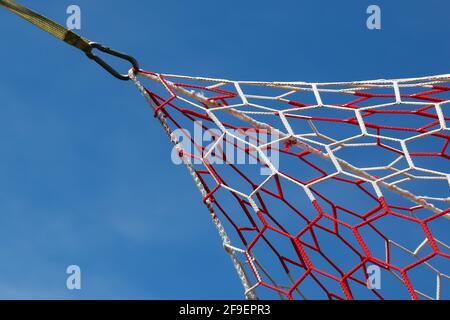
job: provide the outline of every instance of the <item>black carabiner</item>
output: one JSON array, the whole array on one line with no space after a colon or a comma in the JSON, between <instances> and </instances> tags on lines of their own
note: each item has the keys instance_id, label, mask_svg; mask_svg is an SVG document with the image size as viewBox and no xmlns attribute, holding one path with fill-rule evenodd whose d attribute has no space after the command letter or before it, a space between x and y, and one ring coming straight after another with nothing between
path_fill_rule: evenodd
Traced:
<instances>
[{"instance_id":1,"label":"black carabiner","mask_svg":"<svg viewBox=\"0 0 450 320\"><path fill-rule=\"evenodd\" d=\"M89 58L93 60L97 63L108 72L115 77L121 80L127 81L131 79L128 74L121 74L112 67L102 59L94 54L92 51L94 49L98 49L98 50L110 55L126 60L131 63L135 72L139 71L139 65L136 59L129 55L113 50L98 43L92 42L89 43L90 49L86 54Z\"/></svg>"}]
</instances>

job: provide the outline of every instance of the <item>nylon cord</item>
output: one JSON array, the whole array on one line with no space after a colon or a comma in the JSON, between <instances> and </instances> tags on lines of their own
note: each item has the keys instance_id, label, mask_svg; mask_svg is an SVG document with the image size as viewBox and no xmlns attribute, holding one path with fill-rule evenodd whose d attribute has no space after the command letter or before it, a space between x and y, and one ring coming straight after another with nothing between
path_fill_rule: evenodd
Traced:
<instances>
[{"instance_id":1,"label":"nylon cord","mask_svg":"<svg viewBox=\"0 0 450 320\"><path fill-rule=\"evenodd\" d=\"M38 13L15 2L11 0L0 0L0 5L46 32L70 45L79 49L86 53L91 52L90 41L84 38L70 30Z\"/></svg>"}]
</instances>

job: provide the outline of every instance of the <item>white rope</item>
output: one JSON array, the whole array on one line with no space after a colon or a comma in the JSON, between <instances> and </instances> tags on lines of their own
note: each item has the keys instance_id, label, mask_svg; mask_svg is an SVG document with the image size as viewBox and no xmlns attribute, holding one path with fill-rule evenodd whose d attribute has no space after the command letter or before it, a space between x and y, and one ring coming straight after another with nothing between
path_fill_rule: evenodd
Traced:
<instances>
[{"instance_id":1,"label":"white rope","mask_svg":"<svg viewBox=\"0 0 450 320\"><path fill-rule=\"evenodd\" d=\"M232 248L231 242L226 232L211 203L210 199L206 199L206 204L211 217L223 243L224 249L229 255L237 273L245 290L246 297L251 300L259 299L258 298L255 291L250 289L252 288L242 264L237 257L235 252ZM197 187L201 193L202 197L206 197L207 193L202 183L190 162L186 160L184 155L185 153L181 145L173 133L162 113L163 112L157 112L157 117L170 140L175 147L178 154L183 155L182 159ZM142 85L136 77L134 73L130 70L129 75L131 79L152 108L155 108L154 104Z\"/></svg>"},{"instance_id":2,"label":"white rope","mask_svg":"<svg viewBox=\"0 0 450 320\"><path fill-rule=\"evenodd\" d=\"M281 173L266 159L272 173L250 196L221 183L211 174L216 183L221 187L247 199L256 213L259 209L252 197L273 175L277 174L303 188L310 199L315 200L310 187L324 180L342 173L348 176L370 183L378 197L383 197L381 187L417 204L423 208L438 214L444 211L430 201L450 204L450 197L442 198L415 194L407 189L399 187L397 184L414 179L433 180L446 180L450 183L450 174L416 167L407 149L406 142L448 129L441 107L450 101L439 103L402 101L401 90L420 87L430 89L434 85L450 81L450 74L427 77L389 80L379 80L348 82L311 83L303 82L270 82L238 81L164 74L166 75L143 73L139 72L139 76L146 78L164 86L171 95L204 111L223 133L231 135L216 116L217 112L222 111L256 128L269 130L281 141L288 141L293 145L332 163L338 171L304 186ZM337 141L320 133L312 122L309 123L315 134L296 135L285 116L296 109L292 109L279 111L275 109L250 103L249 99L272 100L287 103L288 96L300 92L312 92L317 103L313 108L324 107L335 109L345 109L338 106L326 104L321 93L332 93L353 94L358 91L369 89L380 89L391 88L395 98L394 102L354 110L361 131L360 135ZM434 105L440 124L440 128L406 139L401 139L370 134L367 130L361 112L372 109L404 104L423 106ZM399 143L403 154L386 166L360 168L336 156L335 153L343 147L376 146L372 143L352 143L353 139L363 137L382 138ZM230 240L214 210L209 198L206 203L211 216L222 239L224 247L230 256L246 291L247 297L251 299L257 298L255 291L261 281L257 267L277 288L287 288L286 286L277 284L256 258L247 251L232 246ZM239 104L225 106L204 96L203 93L180 86L167 79L181 79L189 81L200 81L213 83L206 88L220 88L227 85L233 86L240 100ZM269 87L290 90L286 93L273 97L250 94L246 94L242 88L244 86ZM254 116L273 115L276 111L287 132L287 134L267 123L256 120ZM247 256L247 261L256 276L257 283L252 286L236 253L241 253ZM441 298L442 279L450 279L448 275L440 272L428 263L423 264L437 275L435 299ZM167 134L178 151L183 151L181 145L174 136L162 113L157 111L157 116ZM182 158L203 197L207 197L207 192L189 160ZM389 239L389 244L394 246L415 258L420 259L418 254L428 242L427 237L413 252ZM130 77L153 108L156 108L149 95L134 74L130 71ZM378 178L368 172L377 170L388 170L390 174L382 178ZM404 158L408 164L408 169L400 170L394 167ZM264 111L239 110L244 106L252 106ZM414 289L416 294L427 299L432 299L429 295ZM311 138L315 136L324 139L329 144L319 143ZM404 283L403 277L389 269L395 278ZM409 170L415 170L427 175L419 176L412 174ZM395 177L399 178L393 182L386 181ZM443 218L450 219L450 214L446 213ZM438 243L448 248L444 243L434 239ZM313 145L318 145L326 150L321 150ZM300 296L305 298L303 294L296 288ZM264 146L256 146L260 151ZM190 98L200 104L193 103ZM293 283L292 276L288 275ZM206 104L209 108L201 106Z\"/></svg>"},{"instance_id":3,"label":"white rope","mask_svg":"<svg viewBox=\"0 0 450 320\"><path fill-rule=\"evenodd\" d=\"M335 158L339 165L338 169L343 169L351 171L360 178L372 183L377 191L376 183L377 184L435 213L439 213L443 210L434 205L426 201L426 197L415 195L409 191L392 184L387 183L379 179L341 159ZM257 128L271 130L276 135L282 138L291 138L295 141L295 145L330 162L332 159L331 155L323 152L296 138L282 132L266 123L257 121L244 112L233 108L229 106L221 110ZM209 100L202 95L195 91L190 91L178 86L172 82L166 80L163 84L168 86L173 90L183 95L194 99L200 102L213 107L220 108L221 105L213 101ZM443 75L424 78L415 78L399 80L394 81L397 85L414 81L423 81L427 80L432 81L450 81L450 75ZM375 84L384 84L390 82L386 80L378 80L374 81L351 82L337 83L324 83L320 85L335 85L339 84L352 85ZM223 83L231 83L236 86L236 82L221 79L217 80L206 78L164 75L164 77L184 78L184 79L208 81L217 81ZM278 83L256 82L240 82L243 83L267 86L275 86L279 84L283 85L287 84L291 85L297 83ZM152 75L144 73L140 73L139 75L156 82L162 84L161 78L156 75ZM445 214L444 217L450 220L450 214ZM319 84L313 84L316 89ZM445 200L450 203L450 197ZM390 80L391 85L394 82ZM301 84L308 84L303 82Z\"/></svg>"}]
</instances>

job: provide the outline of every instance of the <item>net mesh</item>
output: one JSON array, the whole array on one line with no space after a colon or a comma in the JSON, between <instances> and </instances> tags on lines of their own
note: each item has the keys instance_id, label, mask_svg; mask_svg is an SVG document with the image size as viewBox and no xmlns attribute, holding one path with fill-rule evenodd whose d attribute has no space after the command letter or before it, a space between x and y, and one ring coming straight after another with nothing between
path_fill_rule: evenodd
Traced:
<instances>
[{"instance_id":1,"label":"net mesh","mask_svg":"<svg viewBox=\"0 0 450 320\"><path fill-rule=\"evenodd\" d=\"M172 160L186 165L192 175L244 286L247 298L316 299L441 299L450 298L449 174L450 162L448 125L450 104L450 75L411 79L336 83L276 82L252 82L158 74L141 71L130 76L148 101L174 146Z\"/></svg>"}]
</instances>

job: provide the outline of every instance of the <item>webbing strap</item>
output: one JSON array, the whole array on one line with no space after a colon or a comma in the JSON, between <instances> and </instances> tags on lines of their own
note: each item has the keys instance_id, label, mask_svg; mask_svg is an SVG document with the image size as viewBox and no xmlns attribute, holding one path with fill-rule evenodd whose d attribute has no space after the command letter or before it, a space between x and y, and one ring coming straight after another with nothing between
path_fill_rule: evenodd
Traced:
<instances>
[{"instance_id":1,"label":"webbing strap","mask_svg":"<svg viewBox=\"0 0 450 320\"><path fill-rule=\"evenodd\" d=\"M121 74L102 59L94 54L91 50L97 49L107 54L126 60L131 63L135 71L139 70L138 62L132 57L126 54L113 50L98 43L92 42L57 23L30 9L19 4L12 0L0 0L0 6L5 8L43 30L66 43L83 51L89 58L93 60L112 75L121 80L130 80L128 74Z\"/></svg>"},{"instance_id":2,"label":"webbing strap","mask_svg":"<svg viewBox=\"0 0 450 320\"><path fill-rule=\"evenodd\" d=\"M91 51L90 41L69 30L61 25L43 16L38 13L19 4L14 1L10 0L0 0L0 5L33 24L43 30L61 40L81 50L86 53Z\"/></svg>"}]
</instances>

